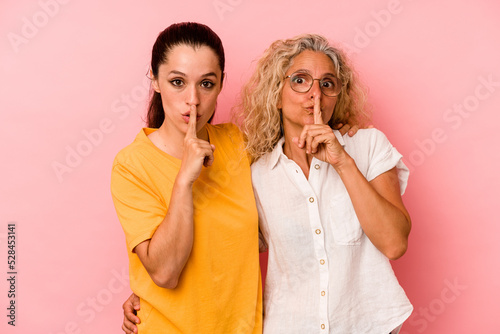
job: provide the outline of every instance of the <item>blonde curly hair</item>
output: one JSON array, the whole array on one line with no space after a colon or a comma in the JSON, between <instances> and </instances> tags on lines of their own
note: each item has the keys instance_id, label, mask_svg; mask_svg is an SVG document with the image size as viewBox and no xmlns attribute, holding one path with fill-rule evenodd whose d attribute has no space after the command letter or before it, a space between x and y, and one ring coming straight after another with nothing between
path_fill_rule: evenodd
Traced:
<instances>
[{"instance_id":1,"label":"blonde curly hair","mask_svg":"<svg viewBox=\"0 0 500 334\"><path fill-rule=\"evenodd\" d=\"M349 120L351 124L357 124L363 127L370 119L370 114L364 109L366 92L360 84L354 71L348 63L347 56L340 50L331 46L327 39L322 36L314 34L303 34L290 39L275 41L264 53L258 62L255 71L249 80L242 88L240 101L235 110L235 122L239 124L246 138L247 144L246 149L252 161L256 161L265 154L272 151L283 134L281 111L277 106L281 103L285 74L292 64L295 57L305 50L324 52L333 62L337 76L343 84L342 90L338 96L332 117L329 123L330 127L340 123L345 123Z\"/></svg>"}]
</instances>

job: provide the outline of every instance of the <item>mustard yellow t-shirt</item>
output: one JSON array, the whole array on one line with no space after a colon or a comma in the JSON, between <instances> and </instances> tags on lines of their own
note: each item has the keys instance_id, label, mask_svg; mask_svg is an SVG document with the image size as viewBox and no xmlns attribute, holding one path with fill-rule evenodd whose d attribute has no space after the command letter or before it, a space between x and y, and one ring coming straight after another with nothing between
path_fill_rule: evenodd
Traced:
<instances>
[{"instance_id":1,"label":"mustard yellow t-shirt","mask_svg":"<svg viewBox=\"0 0 500 334\"><path fill-rule=\"evenodd\" d=\"M132 290L141 298L141 308L138 314L142 322L138 327L140 334L178 333L189 334L215 333L228 334L262 333L262 308L258 245L258 217L252 188L249 161L243 149L242 135L235 125L229 124L207 125L210 142L216 146L213 165L202 169L201 175L193 185L194 207L194 243L189 259L181 274L178 285L174 290L158 287L152 280L133 249L140 243L151 238L167 213L174 181L182 162L159 149L146 137L156 129L145 128L137 136L134 142L118 153L113 164L111 183L111 191L117 213L125 233L130 266L130 282Z\"/></svg>"}]
</instances>

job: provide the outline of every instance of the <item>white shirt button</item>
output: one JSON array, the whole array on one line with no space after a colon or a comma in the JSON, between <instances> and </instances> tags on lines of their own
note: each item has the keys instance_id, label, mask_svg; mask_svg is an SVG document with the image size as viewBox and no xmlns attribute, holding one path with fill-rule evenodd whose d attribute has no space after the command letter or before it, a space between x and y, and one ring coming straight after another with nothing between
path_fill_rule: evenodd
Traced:
<instances>
[{"instance_id":1,"label":"white shirt button","mask_svg":"<svg viewBox=\"0 0 500 334\"><path fill-rule=\"evenodd\" d=\"M316 229L315 232L315 233L319 235L320 233L321 235L321 230L320 229Z\"/></svg>"},{"instance_id":2,"label":"white shirt button","mask_svg":"<svg viewBox=\"0 0 500 334\"><path fill-rule=\"evenodd\" d=\"M321 265L324 265L325 264L325 260L323 259L321 259L320 262Z\"/></svg>"},{"instance_id":3,"label":"white shirt button","mask_svg":"<svg viewBox=\"0 0 500 334\"><path fill-rule=\"evenodd\" d=\"M320 165L319 164L315 164L314 168L315 166L315 169L319 170L317 169L320 169Z\"/></svg>"},{"instance_id":4,"label":"white shirt button","mask_svg":"<svg viewBox=\"0 0 500 334\"><path fill-rule=\"evenodd\" d=\"M309 200L310 203L313 203L314 201L314 197L310 197Z\"/></svg>"},{"instance_id":5,"label":"white shirt button","mask_svg":"<svg viewBox=\"0 0 500 334\"><path fill-rule=\"evenodd\" d=\"M325 325L323 324L321 324L321 329L325 329Z\"/></svg>"},{"instance_id":6,"label":"white shirt button","mask_svg":"<svg viewBox=\"0 0 500 334\"><path fill-rule=\"evenodd\" d=\"M326 292L325 291L321 291L321 296L325 296L326 294Z\"/></svg>"}]
</instances>

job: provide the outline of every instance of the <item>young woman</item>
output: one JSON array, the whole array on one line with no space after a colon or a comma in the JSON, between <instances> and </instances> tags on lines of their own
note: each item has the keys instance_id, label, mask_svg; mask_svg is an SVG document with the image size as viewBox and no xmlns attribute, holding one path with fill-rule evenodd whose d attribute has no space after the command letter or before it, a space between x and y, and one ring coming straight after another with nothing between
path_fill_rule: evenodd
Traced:
<instances>
[{"instance_id":1,"label":"young woman","mask_svg":"<svg viewBox=\"0 0 500 334\"><path fill-rule=\"evenodd\" d=\"M181 23L172 25L160 33L153 47L151 65L152 86L154 90L148 113L148 127L141 130L132 144L120 151L116 157L112 168L111 191L117 213L125 233L130 264L130 282L133 292L140 297L141 308L139 313L142 323L138 326L141 333L262 333L261 283L258 252L258 217L251 183L249 162L245 152L241 132L232 124L212 126L208 123L215 111L217 98L222 88L224 73L224 50L219 37L207 26L195 23Z\"/></svg>"}]
</instances>

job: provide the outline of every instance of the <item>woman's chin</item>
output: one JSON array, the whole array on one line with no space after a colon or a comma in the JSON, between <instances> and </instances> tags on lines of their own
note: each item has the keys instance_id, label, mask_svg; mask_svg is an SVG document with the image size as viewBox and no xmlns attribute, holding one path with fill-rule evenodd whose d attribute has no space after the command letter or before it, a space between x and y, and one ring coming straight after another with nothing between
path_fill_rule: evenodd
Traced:
<instances>
[{"instance_id":1,"label":"woman's chin","mask_svg":"<svg viewBox=\"0 0 500 334\"><path fill-rule=\"evenodd\" d=\"M311 115L304 118L304 125L307 125L314 124L314 117L315 116Z\"/></svg>"}]
</instances>

